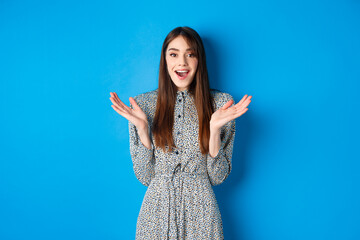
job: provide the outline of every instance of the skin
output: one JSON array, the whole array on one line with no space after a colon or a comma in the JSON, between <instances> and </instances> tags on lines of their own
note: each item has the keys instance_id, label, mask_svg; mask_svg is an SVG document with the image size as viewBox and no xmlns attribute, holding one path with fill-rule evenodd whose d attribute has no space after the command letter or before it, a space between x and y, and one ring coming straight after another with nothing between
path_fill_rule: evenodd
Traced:
<instances>
[{"instance_id":1,"label":"skin","mask_svg":"<svg viewBox=\"0 0 360 240\"><path fill-rule=\"evenodd\" d=\"M167 69L172 81L176 86L178 90L182 91L188 88L193 80L197 69L198 64L198 60L193 51L182 36L178 36L178 37L172 40L169 44L166 51L166 59ZM176 74L175 70L188 70L189 72L185 79L179 79L178 75Z\"/></svg>"},{"instance_id":2,"label":"skin","mask_svg":"<svg viewBox=\"0 0 360 240\"><path fill-rule=\"evenodd\" d=\"M129 100L133 107L133 109L132 109L123 103L115 92L110 92L111 98L110 96L110 100L114 104L110 106L118 113L136 126L138 134L143 145L149 149L151 148L151 141L149 136L148 127L148 123L146 115L137 104L135 100L131 97L130 96Z\"/></svg>"},{"instance_id":3,"label":"skin","mask_svg":"<svg viewBox=\"0 0 360 240\"><path fill-rule=\"evenodd\" d=\"M171 78L178 90L182 91L189 88L190 85L194 78L198 64L198 60L183 37L179 36L170 42L166 51L166 62L168 71ZM233 99L229 101L212 114L210 122L209 156L214 157L218 154L221 144L220 133L221 127L230 121L239 117L247 111L252 97L246 94L238 103L233 106L230 106L234 103ZM114 104L110 106L118 113L136 126L140 139L144 146L150 149L151 147L151 141L149 135L147 118L145 114L131 96L129 100L133 107L132 109L122 102L115 92L110 92L110 100ZM178 70L183 69L189 70L189 73L185 79L180 80L174 70Z\"/></svg>"},{"instance_id":4,"label":"skin","mask_svg":"<svg viewBox=\"0 0 360 240\"><path fill-rule=\"evenodd\" d=\"M212 114L210 122L210 128L209 151L209 156L214 157L218 154L221 144L220 133L221 127L225 125L228 122L234 119L239 117L249 109L247 107L251 101L252 96L248 96L247 93L238 103L233 106L231 106L235 101L231 100L226 103L220 108Z\"/></svg>"}]
</instances>

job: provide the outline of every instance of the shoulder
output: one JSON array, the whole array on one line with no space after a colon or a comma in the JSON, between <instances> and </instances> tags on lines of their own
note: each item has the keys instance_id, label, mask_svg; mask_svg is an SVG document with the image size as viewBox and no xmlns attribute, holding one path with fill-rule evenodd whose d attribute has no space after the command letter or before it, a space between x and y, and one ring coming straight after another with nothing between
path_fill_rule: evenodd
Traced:
<instances>
[{"instance_id":1,"label":"shoulder","mask_svg":"<svg viewBox=\"0 0 360 240\"><path fill-rule=\"evenodd\" d=\"M133 97L136 102L143 111L145 111L145 113L150 113L155 111L156 107L157 97L158 89L156 89L154 90L142 93L139 94Z\"/></svg>"},{"instance_id":2,"label":"shoulder","mask_svg":"<svg viewBox=\"0 0 360 240\"><path fill-rule=\"evenodd\" d=\"M144 107L148 106L150 107L155 104L156 106L157 96L158 89L156 89L154 90L142 93L139 94L133 97L136 102L140 107Z\"/></svg>"},{"instance_id":3,"label":"shoulder","mask_svg":"<svg viewBox=\"0 0 360 240\"><path fill-rule=\"evenodd\" d=\"M139 103L151 101L155 100L156 102L157 98L158 89L156 89L154 90L142 93L139 94L133 97L138 104L139 101Z\"/></svg>"},{"instance_id":4,"label":"shoulder","mask_svg":"<svg viewBox=\"0 0 360 240\"><path fill-rule=\"evenodd\" d=\"M231 100L234 100L233 96L226 92L221 91L216 89L210 89L211 96L213 97L214 102L216 109L220 108L221 107L226 103Z\"/></svg>"}]
</instances>

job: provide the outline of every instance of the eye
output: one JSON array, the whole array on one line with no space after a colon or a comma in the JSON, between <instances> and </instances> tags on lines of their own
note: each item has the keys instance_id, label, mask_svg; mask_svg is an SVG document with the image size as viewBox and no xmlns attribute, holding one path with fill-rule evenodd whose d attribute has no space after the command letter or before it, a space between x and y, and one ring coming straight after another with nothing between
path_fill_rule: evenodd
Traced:
<instances>
[{"instance_id":1,"label":"eye","mask_svg":"<svg viewBox=\"0 0 360 240\"><path fill-rule=\"evenodd\" d=\"M189 53L188 56L192 58L193 57L195 57L195 54L191 53Z\"/></svg>"},{"instance_id":2,"label":"eye","mask_svg":"<svg viewBox=\"0 0 360 240\"><path fill-rule=\"evenodd\" d=\"M171 53L169 54L171 57L175 57L177 55L175 53Z\"/></svg>"}]
</instances>

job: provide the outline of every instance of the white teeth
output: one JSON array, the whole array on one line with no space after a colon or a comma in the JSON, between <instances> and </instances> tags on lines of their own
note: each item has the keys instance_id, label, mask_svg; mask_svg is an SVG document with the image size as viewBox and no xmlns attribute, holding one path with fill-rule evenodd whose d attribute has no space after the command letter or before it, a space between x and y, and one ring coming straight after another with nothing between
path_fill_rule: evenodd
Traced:
<instances>
[{"instance_id":1,"label":"white teeth","mask_svg":"<svg viewBox=\"0 0 360 240\"><path fill-rule=\"evenodd\" d=\"M186 70L184 71L175 71L178 72L189 72Z\"/></svg>"}]
</instances>

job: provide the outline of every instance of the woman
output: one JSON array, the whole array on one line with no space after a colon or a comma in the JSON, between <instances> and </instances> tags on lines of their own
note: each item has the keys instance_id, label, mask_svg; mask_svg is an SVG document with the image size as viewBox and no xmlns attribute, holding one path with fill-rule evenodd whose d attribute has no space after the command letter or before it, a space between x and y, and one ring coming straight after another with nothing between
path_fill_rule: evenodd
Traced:
<instances>
[{"instance_id":1,"label":"woman","mask_svg":"<svg viewBox=\"0 0 360 240\"><path fill-rule=\"evenodd\" d=\"M197 32L188 27L177 27L170 32L165 39L162 48L159 75L158 89L129 98L131 107L126 106L118 97L116 93L111 93L112 108L122 116L129 120L130 149L134 172L138 180L143 184L148 187L143 200L137 222L136 239L223 239L223 229L221 216L212 186L220 184L228 177L232 168L232 155L235 132L235 119L246 112L252 96L245 95L240 102L234 105L234 101L231 95L217 90L210 90L209 85L205 53L202 41Z\"/></svg>"}]
</instances>

